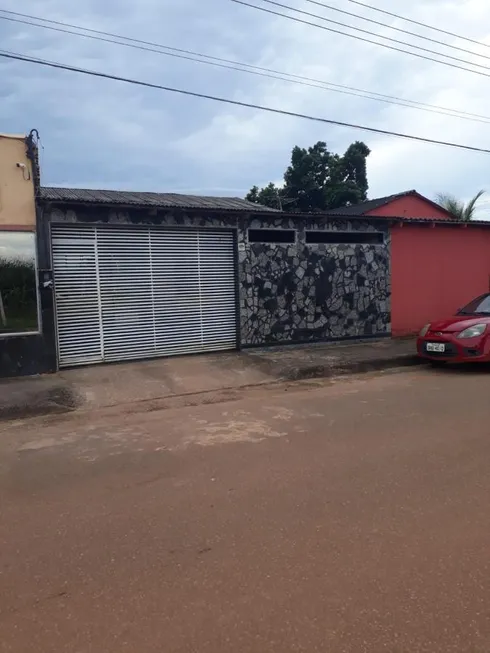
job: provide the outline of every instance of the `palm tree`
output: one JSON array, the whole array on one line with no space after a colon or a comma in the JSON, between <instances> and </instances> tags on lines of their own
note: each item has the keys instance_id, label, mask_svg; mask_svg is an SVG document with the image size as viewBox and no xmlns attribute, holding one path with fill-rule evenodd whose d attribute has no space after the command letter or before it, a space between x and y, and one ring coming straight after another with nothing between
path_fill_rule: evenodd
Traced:
<instances>
[{"instance_id":1,"label":"palm tree","mask_svg":"<svg viewBox=\"0 0 490 653\"><path fill-rule=\"evenodd\" d=\"M474 217L477 202L485 192L484 190L480 190L467 204L459 200L453 195L445 193L441 193L437 195L437 200L440 205L450 213L452 214L457 221L464 222L470 222Z\"/></svg>"}]
</instances>

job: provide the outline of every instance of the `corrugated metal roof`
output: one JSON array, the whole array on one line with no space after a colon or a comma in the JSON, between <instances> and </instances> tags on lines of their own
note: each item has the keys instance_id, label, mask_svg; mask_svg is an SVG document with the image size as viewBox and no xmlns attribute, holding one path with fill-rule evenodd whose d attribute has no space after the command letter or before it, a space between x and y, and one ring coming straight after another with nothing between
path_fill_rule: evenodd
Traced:
<instances>
[{"instance_id":1,"label":"corrugated metal roof","mask_svg":"<svg viewBox=\"0 0 490 653\"><path fill-rule=\"evenodd\" d=\"M391 215L365 215L361 213L350 215L338 212L290 212L282 214L286 217L303 221L311 218L322 219L326 222L330 220L348 221L352 220L366 222L385 223L390 224L394 223L399 224L408 223L423 226L430 228L433 226L450 226L464 228L468 226L473 226L490 228L490 220L473 220L469 222L462 222L458 221L453 218L412 218L401 216Z\"/></svg>"},{"instance_id":2,"label":"corrugated metal roof","mask_svg":"<svg viewBox=\"0 0 490 653\"><path fill-rule=\"evenodd\" d=\"M41 187L40 198L45 201L65 203L98 204L143 207L191 209L251 212L281 214L278 210L252 203L240 198L224 197L195 196L178 194L84 189L47 187ZM472 221L468 223L461 223L453 219L410 218L398 216L386 216L364 215L362 210L372 210L374 202L380 206L398 197L416 192L414 190L399 194L328 212L313 212L309 213L295 212L282 213L286 218L301 220L311 218L328 220L337 218L342 219L353 219L367 221L409 223L431 226L433 224L437 225L464 226L465 224L490 228L490 221ZM364 209L368 203L370 208Z\"/></svg>"},{"instance_id":3,"label":"corrugated metal roof","mask_svg":"<svg viewBox=\"0 0 490 653\"><path fill-rule=\"evenodd\" d=\"M277 210L259 205L240 198L228 197L196 196L170 193L136 192L108 190L97 190L70 188L42 187L40 191L40 199L44 201L64 203L98 204L142 207L192 209L255 212L268 212L279 213Z\"/></svg>"},{"instance_id":4,"label":"corrugated metal roof","mask_svg":"<svg viewBox=\"0 0 490 653\"><path fill-rule=\"evenodd\" d=\"M429 227L436 226L451 226L465 228L469 226L473 226L490 228L490 221L478 220L472 220L468 222L463 222L450 218L445 219L437 218L414 218L395 216L387 216L365 215L360 214L356 215L346 215L342 213L314 214L315 213L302 214L298 213L296 214L288 214L294 217L302 218L313 217L322 217L327 220L336 218L345 220L349 220L353 219L368 222L373 222L384 223L382 222L402 224L405 223Z\"/></svg>"},{"instance_id":5,"label":"corrugated metal roof","mask_svg":"<svg viewBox=\"0 0 490 653\"><path fill-rule=\"evenodd\" d=\"M397 222L401 224L404 223L432 226L459 226L460 228L464 228L473 226L490 228L490 221L478 220L472 220L468 222L462 222L455 219L442 219L436 218L432 220L429 218L417 218L394 217L390 218L383 218ZM376 216L364 216L364 219L369 219L376 218Z\"/></svg>"}]
</instances>

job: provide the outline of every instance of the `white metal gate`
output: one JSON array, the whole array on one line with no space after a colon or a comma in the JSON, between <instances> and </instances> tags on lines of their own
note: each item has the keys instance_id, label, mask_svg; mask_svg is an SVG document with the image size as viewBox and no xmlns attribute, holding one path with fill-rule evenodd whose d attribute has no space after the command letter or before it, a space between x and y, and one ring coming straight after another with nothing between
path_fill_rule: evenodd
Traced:
<instances>
[{"instance_id":1,"label":"white metal gate","mask_svg":"<svg viewBox=\"0 0 490 653\"><path fill-rule=\"evenodd\" d=\"M236 294L233 232L229 231L106 227L98 226L52 225L52 251L57 323L59 365L66 366L229 349L236 348Z\"/></svg>"}]
</instances>

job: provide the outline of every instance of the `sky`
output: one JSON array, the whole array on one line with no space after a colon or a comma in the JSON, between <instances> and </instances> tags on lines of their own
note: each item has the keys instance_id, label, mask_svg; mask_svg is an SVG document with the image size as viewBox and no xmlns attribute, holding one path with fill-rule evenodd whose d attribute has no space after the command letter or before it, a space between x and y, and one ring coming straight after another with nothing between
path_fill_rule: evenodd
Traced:
<instances>
[{"instance_id":1,"label":"sky","mask_svg":"<svg viewBox=\"0 0 490 653\"><path fill-rule=\"evenodd\" d=\"M438 192L449 192L466 201L480 189L488 189L477 216L490 219L490 155L463 151L279 115L19 62L0 59L0 132L21 133L37 128L41 136L42 184L47 185L218 195L244 196L252 185L280 182L294 145L307 147L322 139L331 151L341 153L355 140L364 140L372 150L368 163L369 194L371 198L413 189L433 199ZM490 117L490 41L490 3L486 0L413 0L409 4L387 0L366 0L372 5L488 44L476 45L376 13L346 0L323 0L326 4L434 38L487 57L457 51L365 22L301 0L277 0L287 5L479 64L483 76L421 59L246 7L227 0L87 0L75 3L53 0L0 0L0 9L11 10L307 77ZM294 112L490 149L490 124L427 112L199 63L0 19L0 39L2 49L84 68ZM265 4L262 0L249 2L301 18L298 14ZM333 27L328 23L303 16L306 20Z\"/></svg>"},{"instance_id":2,"label":"sky","mask_svg":"<svg viewBox=\"0 0 490 653\"><path fill-rule=\"evenodd\" d=\"M27 261L35 262L35 235L32 233L10 232L2 232L2 239L0 247L0 259Z\"/></svg>"}]
</instances>

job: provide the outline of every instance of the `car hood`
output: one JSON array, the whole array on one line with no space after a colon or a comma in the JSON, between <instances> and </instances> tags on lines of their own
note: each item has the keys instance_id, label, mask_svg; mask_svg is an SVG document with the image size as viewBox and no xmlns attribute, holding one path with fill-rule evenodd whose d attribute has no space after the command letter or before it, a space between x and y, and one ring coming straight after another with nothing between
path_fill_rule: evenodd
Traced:
<instances>
[{"instance_id":1,"label":"car hood","mask_svg":"<svg viewBox=\"0 0 490 653\"><path fill-rule=\"evenodd\" d=\"M459 332L478 324L485 324L490 325L490 316L462 316L454 316L443 320L435 321L430 323L430 332Z\"/></svg>"}]
</instances>

